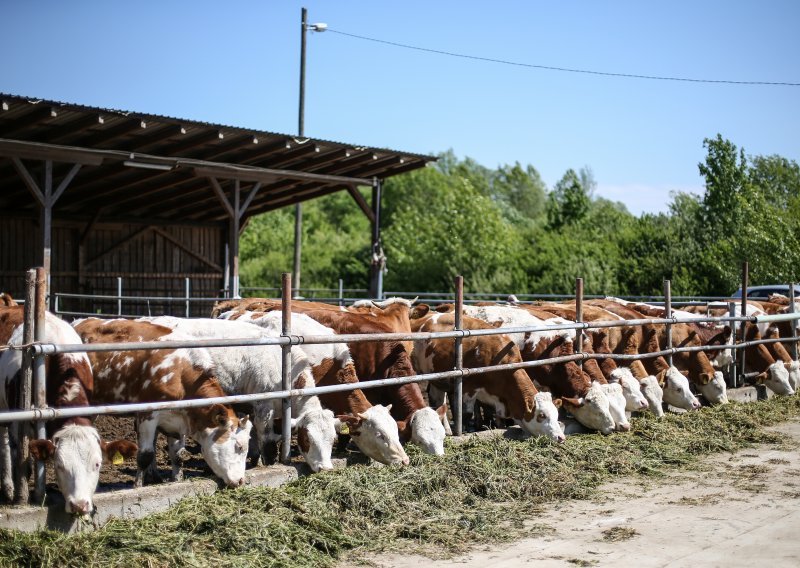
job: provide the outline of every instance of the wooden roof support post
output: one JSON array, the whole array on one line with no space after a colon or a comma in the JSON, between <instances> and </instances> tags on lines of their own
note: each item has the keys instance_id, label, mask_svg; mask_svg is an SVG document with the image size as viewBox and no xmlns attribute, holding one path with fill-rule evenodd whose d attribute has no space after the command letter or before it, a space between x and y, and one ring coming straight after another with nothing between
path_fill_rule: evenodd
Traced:
<instances>
[{"instance_id":1,"label":"wooden roof support post","mask_svg":"<svg viewBox=\"0 0 800 568\"><path fill-rule=\"evenodd\" d=\"M372 188L372 251L370 269L370 297L377 299L382 299L383 293L383 276L386 260L381 242L380 219L382 184L381 180L374 178Z\"/></svg>"},{"instance_id":2,"label":"wooden roof support post","mask_svg":"<svg viewBox=\"0 0 800 568\"><path fill-rule=\"evenodd\" d=\"M27 187L40 206L40 224L42 240L42 253L39 259L41 266L45 269L47 306L49 310L52 237L52 209L54 205L80 170L81 164L76 163L54 191L53 186L53 160L45 160L43 188L38 185L29 171L19 157L11 157L12 161L16 170L22 178Z\"/></svg>"},{"instance_id":3,"label":"wooden roof support post","mask_svg":"<svg viewBox=\"0 0 800 568\"><path fill-rule=\"evenodd\" d=\"M212 188L229 216L228 272L229 278L228 286L232 298L240 297L239 288L239 240L242 222L246 210L261 187L262 183L257 181L241 205L241 183L239 179L234 179L234 187L233 204L229 200L217 179L213 177L209 177Z\"/></svg>"}]
</instances>

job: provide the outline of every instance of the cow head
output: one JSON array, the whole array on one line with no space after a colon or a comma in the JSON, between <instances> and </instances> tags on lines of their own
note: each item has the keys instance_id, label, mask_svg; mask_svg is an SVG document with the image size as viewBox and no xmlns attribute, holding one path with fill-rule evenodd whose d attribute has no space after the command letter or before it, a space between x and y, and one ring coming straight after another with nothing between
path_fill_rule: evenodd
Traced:
<instances>
[{"instance_id":1,"label":"cow head","mask_svg":"<svg viewBox=\"0 0 800 568\"><path fill-rule=\"evenodd\" d=\"M422 408L414 412L409 420L408 428L410 428L410 441L420 447L425 453L437 455L444 455L444 439L446 435L445 423L447 422L447 405L443 404L437 410L430 407Z\"/></svg>"},{"instance_id":2,"label":"cow head","mask_svg":"<svg viewBox=\"0 0 800 568\"><path fill-rule=\"evenodd\" d=\"M291 421L292 429L296 431L298 446L307 464L313 472L333 469L331 458L334 443L337 437L336 428L336 421L332 411L325 409L314 409L306 412Z\"/></svg>"},{"instance_id":3,"label":"cow head","mask_svg":"<svg viewBox=\"0 0 800 568\"><path fill-rule=\"evenodd\" d=\"M30 452L34 459L44 461L52 459L58 486L65 500L65 509L67 513L83 516L91 514L94 510L93 497L98 483L101 464L105 461L117 463L118 459L134 457L138 449L135 443L122 440L107 443L101 440L100 435L94 427L86 425L68 424L62 428L53 436L53 440L30 440L29 445Z\"/></svg>"},{"instance_id":4,"label":"cow head","mask_svg":"<svg viewBox=\"0 0 800 568\"><path fill-rule=\"evenodd\" d=\"M790 385L796 392L800 386L800 362L796 361L792 361L784 364L789 374L789 381Z\"/></svg>"},{"instance_id":5,"label":"cow head","mask_svg":"<svg viewBox=\"0 0 800 568\"><path fill-rule=\"evenodd\" d=\"M609 400L599 383L593 382L584 396L579 398L573 398L561 397L565 407L576 419L579 422L589 429L597 430L604 434L609 434L614 431L615 423L609 409Z\"/></svg>"},{"instance_id":6,"label":"cow head","mask_svg":"<svg viewBox=\"0 0 800 568\"><path fill-rule=\"evenodd\" d=\"M626 414L626 402L621 384L616 383L601 384L601 386L609 401L609 411L615 423L615 430L620 431L629 431L631 427Z\"/></svg>"},{"instance_id":7,"label":"cow head","mask_svg":"<svg viewBox=\"0 0 800 568\"><path fill-rule=\"evenodd\" d=\"M768 367L767 371L758 377L757 381L763 384L777 395L793 395L795 390L790 383L790 374L786 364L781 361L779 361L772 364Z\"/></svg>"},{"instance_id":8,"label":"cow head","mask_svg":"<svg viewBox=\"0 0 800 568\"><path fill-rule=\"evenodd\" d=\"M533 403L533 408L527 408L521 424L523 428L532 434L547 437L562 444L566 439L561 425L558 420L558 407L561 406L561 400L557 399L554 403L550 392L539 392L534 396Z\"/></svg>"},{"instance_id":9,"label":"cow head","mask_svg":"<svg viewBox=\"0 0 800 568\"><path fill-rule=\"evenodd\" d=\"M699 379L695 384L697 388L707 401L713 405L728 403L726 389L726 385L721 371L715 371L712 376L710 373L699 373Z\"/></svg>"},{"instance_id":10,"label":"cow head","mask_svg":"<svg viewBox=\"0 0 800 568\"><path fill-rule=\"evenodd\" d=\"M375 405L363 412L355 415L341 415L337 417L342 423L346 424L354 442L364 454L376 461L389 465L408 465L409 459L399 441L398 425L390 413L391 406Z\"/></svg>"},{"instance_id":11,"label":"cow head","mask_svg":"<svg viewBox=\"0 0 800 568\"><path fill-rule=\"evenodd\" d=\"M252 423L246 416L240 420L230 408L220 404L215 404L209 409L210 425L190 435L200 444L203 456L211 469L228 487L235 487L243 485L245 480L245 469Z\"/></svg>"},{"instance_id":12,"label":"cow head","mask_svg":"<svg viewBox=\"0 0 800 568\"><path fill-rule=\"evenodd\" d=\"M691 392L688 380L676 367L672 366L658 374L659 383L663 390L663 400L668 404L681 409L688 410L699 409L701 405L697 399Z\"/></svg>"},{"instance_id":13,"label":"cow head","mask_svg":"<svg viewBox=\"0 0 800 568\"><path fill-rule=\"evenodd\" d=\"M658 380L655 376L650 375L639 380L641 391L648 403L649 409L655 416L660 418L664 415L663 404L663 390Z\"/></svg>"},{"instance_id":14,"label":"cow head","mask_svg":"<svg viewBox=\"0 0 800 568\"><path fill-rule=\"evenodd\" d=\"M623 395L625 399L625 410L629 412L638 411L642 411L648 408L649 404L643 393L639 382L633 376L629 368L620 367L611 372L610 382L617 382L622 388Z\"/></svg>"}]
</instances>

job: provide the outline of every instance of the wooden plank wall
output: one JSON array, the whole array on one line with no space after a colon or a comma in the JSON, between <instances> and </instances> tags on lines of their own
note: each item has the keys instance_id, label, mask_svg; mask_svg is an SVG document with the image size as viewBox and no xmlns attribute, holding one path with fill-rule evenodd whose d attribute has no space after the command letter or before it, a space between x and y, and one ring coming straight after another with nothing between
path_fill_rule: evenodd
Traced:
<instances>
[{"instance_id":1,"label":"wooden plank wall","mask_svg":"<svg viewBox=\"0 0 800 568\"><path fill-rule=\"evenodd\" d=\"M75 293L97 295L117 295L117 277L122 277L123 296L185 296L185 278L190 278L191 297L221 297L223 285L224 252L227 230L225 226L165 226L112 223L98 223L91 228L83 243L84 266L79 266L81 255L80 239L86 227L79 223L59 222L56 218L53 229L51 293ZM23 291L25 270L36 265L40 243L38 222L31 219L4 219L0 220L0 290L19 297ZM135 301L123 301L123 313L139 315L185 314L185 302ZM117 313L117 302L113 300L83 300L64 298L59 300L59 310L98 313ZM211 304L192 304L192 316L202 316L210 313ZM180 243L184 250L173 241Z\"/></svg>"}]
</instances>

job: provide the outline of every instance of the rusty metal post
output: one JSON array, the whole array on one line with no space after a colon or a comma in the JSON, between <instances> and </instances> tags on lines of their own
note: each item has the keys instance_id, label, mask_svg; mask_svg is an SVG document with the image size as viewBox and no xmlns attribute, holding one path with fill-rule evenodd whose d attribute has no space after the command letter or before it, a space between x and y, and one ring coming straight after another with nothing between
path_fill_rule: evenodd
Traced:
<instances>
[{"instance_id":1,"label":"rusty metal post","mask_svg":"<svg viewBox=\"0 0 800 568\"><path fill-rule=\"evenodd\" d=\"M453 399L450 403L455 427L455 435L460 437L463 433L463 377L459 376L454 379ZM455 303L454 330L461 330L463 327L463 276L460 275L455 277ZM463 338L455 337L455 352L454 370L461 370L463 367Z\"/></svg>"},{"instance_id":2,"label":"rusty metal post","mask_svg":"<svg viewBox=\"0 0 800 568\"><path fill-rule=\"evenodd\" d=\"M795 313L795 285L792 281L789 286L789 313ZM798 347L796 341L791 341L790 353L793 360L797 361L798 357ZM796 339L797 335L797 327L798 321L796 320L791 322L791 335L792 339Z\"/></svg>"},{"instance_id":3,"label":"rusty metal post","mask_svg":"<svg viewBox=\"0 0 800 568\"><path fill-rule=\"evenodd\" d=\"M665 312L665 318L672 318L672 313L671 280L664 279ZM666 349L672 349L673 345L672 338L672 324L666 324ZM669 354L667 357L667 362L671 368L673 365L673 355Z\"/></svg>"},{"instance_id":4,"label":"rusty metal post","mask_svg":"<svg viewBox=\"0 0 800 568\"><path fill-rule=\"evenodd\" d=\"M738 388L738 362L740 358L739 349L731 349L733 360L730 366L729 373L730 388ZM730 317L736 317L736 306L735 302L729 302L728 304ZM731 328L734 332L732 334L734 345L737 343L737 333L735 332L736 324L731 320Z\"/></svg>"},{"instance_id":5,"label":"rusty metal post","mask_svg":"<svg viewBox=\"0 0 800 568\"><path fill-rule=\"evenodd\" d=\"M582 278L576 278L576 323L580 323L583 321L582 314L583 310L584 282ZM583 329L575 329L575 336L574 353L582 353L583 349ZM577 363L580 368L583 369L583 360L578 360Z\"/></svg>"},{"instance_id":6,"label":"rusty metal post","mask_svg":"<svg viewBox=\"0 0 800 568\"><path fill-rule=\"evenodd\" d=\"M744 261L742 265L742 283L741 312L741 316L746 316L747 312L747 297L749 281L749 265L747 261ZM744 378L746 373L746 354L744 349L741 350L740 376ZM742 320L741 327L741 340L746 341L745 335L747 322Z\"/></svg>"},{"instance_id":7,"label":"rusty metal post","mask_svg":"<svg viewBox=\"0 0 800 568\"><path fill-rule=\"evenodd\" d=\"M29 490L28 481L30 474L28 443L32 433L30 424L26 422L17 423L18 431L18 448L16 464L14 503L19 504L27 504L29 497ZM23 344L29 344L33 342L34 336L34 310L36 299L36 269L27 270L26 277L23 334ZM23 353L22 360L22 370L19 387L19 394L17 402L18 408L25 410L30 410L32 405L33 361L30 351L26 349Z\"/></svg>"},{"instance_id":8,"label":"rusty metal post","mask_svg":"<svg viewBox=\"0 0 800 568\"><path fill-rule=\"evenodd\" d=\"M47 273L44 267L38 267L36 271L36 284L34 308L34 340L38 342L46 342L46 329ZM47 407L46 388L46 363L44 355L36 355L33 360L34 398L36 408L43 408ZM37 503L42 503L45 495L45 462L37 462L35 470L35 481L34 498ZM36 434L38 439L47 439L46 422L39 419L36 423Z\"/></svg>"},{"instance_id":9,"label":"rusty metal post","mask_svg":"<svg viewBox=\"0 0 800 568\"><path fill-rule=\"evenodd\" d=\"M291 425L292 411L291 398L283 398L282 403L282 441L280 457L282 463L288 464L290 459L291 439ZM289 337L291 333L292 278L291 273L282 273L282 336ZM292 345L282 345L282 390L288 390L292 389L291 378L291 353Z\"/></svg>"}]
</instances>

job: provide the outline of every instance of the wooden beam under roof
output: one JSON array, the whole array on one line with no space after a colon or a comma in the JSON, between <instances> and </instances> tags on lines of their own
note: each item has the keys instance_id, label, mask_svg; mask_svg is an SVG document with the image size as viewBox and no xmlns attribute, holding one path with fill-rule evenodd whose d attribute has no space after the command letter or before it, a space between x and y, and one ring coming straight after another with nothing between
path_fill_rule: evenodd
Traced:
<instances>
[{"instance_id":1,"label":"wooden beam under roof","mask_svg":"<svg viewBox=\"0 0 800 568\"><path fill-rule=\"evenodd\" d=\"M101 155L90 153L78 148L56 146L32 142L27 142L0 138L0 156L34 160L48 160L88 165L100 165L104 159Z\"/></svg>"},{"instance_id":2,"label":"wooden beam under roof","mask_svg":"<svg viewBox=\"0 0 800 568\"><path fill-rule=\"evenodd\" d=\"M10 137L19 131L41 122L45 120L49 120L58 116L58 112L54 107L47 105L37 106L33 110L15 119L5 123L2 127L2 131L3 137Z\"/></svg>"}]
</instances>

